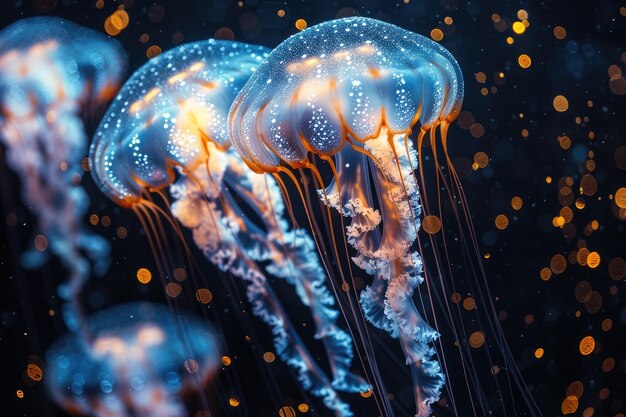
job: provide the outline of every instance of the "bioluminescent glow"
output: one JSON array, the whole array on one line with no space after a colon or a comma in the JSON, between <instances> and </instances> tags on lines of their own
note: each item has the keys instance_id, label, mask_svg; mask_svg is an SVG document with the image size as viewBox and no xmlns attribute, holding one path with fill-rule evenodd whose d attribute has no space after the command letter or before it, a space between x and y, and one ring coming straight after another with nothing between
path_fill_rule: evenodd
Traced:
<instances>
[{"instance_id":1,"label":"bioluminescent glow","mask_svg":"<svg viewBox=\"0 0 626 417\"><path fill-rule=\"evenodd\" d=\"M328 251L320 245L320 254L330 254L345 288L356 288L351 264L372 276L372 283L358 295L353 292L344 311L353 311L352 317L364 354L374 357L365 319L398 339L412 374L417 416L430 416L431 404L439 400L445 379L446 357L433 349L440 333L423 318L427 313L436 321L435 307L438 300L447 300L442 271L450 270L450 260L441 261L435 251L434 276L427 276L426 289L414 294L424 280L423 245L419 238L423 202L428 215L441 210L441 198L437 207L429 204L422 160L422 143L429 137L435 163L440 171L437 148L443 146L442 161L453 179L451 187L443 174L437 174L437 196L442 188L457 195L452 201L464 203L464 197L447 154L447 128L460 111L463 97L463 81L460 69L454 57L440 45L419 35L380 21L360 17L335 20L306 29L280 44L254 74L236 98L229 115L229 132L234 148L255 172L272 173L279 182L282 174L291 180L306 208L311 227L317 230L313 200L305 193L307 182L315 184L326 214ZM381 415L393 415L376 363L371 359L369 372L374 383ZM461 333L450 312L444 310L444 319L438 323L452 326L455 337ZM338 210L343 238L334 231L332 209ZM463 375L474 375L470 363L463 357ZM433 299L431 289L433 283L442 291ZM295 174L308 172L313 174L298 181ZM457 214L460 224L466 211L459 208ZM483 390L475 387L482 402ZM437 233L436 227L429 227L429 233ZM434 248L432 237L424 237ZM465 377L468 387L474 378ZM418 134L415 139L409 137L414 130ZM451 394L452 408L456 398Z\"/></svg>"},{"instance_id":2,"label":"bioluminescent glow","mask_svg":"<svg viewBox=\"0 0 626 417\"><path fill-rule=\"evenodd\" d=\"M83 171L81 163L85 156L88 142L81 114L93 112L98 105L109 100L117 89L125 72L125 55L118 43L96 32L57 18L40 17L21 20L0 32L0 140L5 146L7 163L18 175L21 181L23 200L37 218L36 232L44 243L23 255L22 265L36 269L44 263L48 253L58 257L70 275L58 290L62 298L69 301L64 316L69 327L76 330L81 319L78 296L93 267L96 273L103 274L108 267L109 242L85 228L82 223L90 199L79 184Z\"/></svg>"},{"instance_id":3,"label":"bioluminescent glow","mask_svg":"<svg viewBox=\"0 0 626 417\"><path fill-rule=\"evenodd\" d=\"M195 243L216 267L248 282L247 295L255 314L263 319L272 329L276 351L282 360L297 370L300 382L315 395L323 397L326 406L348 416L348 406L337 397L336 390L356 392L370 387L365 381L349 371L353 356L352 338L335 324L338 314L312 239L305 229L293 230L287 220L280 188L272 176L256 174L247 167L231 147L226 128L227 114L234 97L270 52L266 48L233 42L211 40L180 46L153 59L132 76L121 90L96 133L91 151L94 177L102 190L121 205L129 206L141 217L157 248L161 245L157 230L151 230L151 216L158 215L159 208L150 201L149 192L154 191L164 199L168 199L162 190L168 188L172 197L171 212L183 225L192 230ZM326 376L301 339L283 308L284 300L279 300L267 279L267 274L287 280L293 286L301 302L311 310L316 328L316 337L323 341L333 377ZM250 208L259 221L247 215L243 203Z\"/></svg>"},{"instance_id":4,"label":"bioluminescent glow","mask_svg":"<svg viewBox=\"0 0 626 417\"><path fill-rule=\"evenodd\" d=\"M88 319L87 326L92 337L92 344L87 346L77 333L70 333L59 338L48 350L46 356L46 385L56 402L70 412L99 417L182 417L188 415L180 397L185 391L199 391L217 368L219 363L219 353L212 331L203 319L182 313L172 314L166 306L145 302L136 302L129 304L119 305L100 311Z\"/></svg>"}]
</instances>

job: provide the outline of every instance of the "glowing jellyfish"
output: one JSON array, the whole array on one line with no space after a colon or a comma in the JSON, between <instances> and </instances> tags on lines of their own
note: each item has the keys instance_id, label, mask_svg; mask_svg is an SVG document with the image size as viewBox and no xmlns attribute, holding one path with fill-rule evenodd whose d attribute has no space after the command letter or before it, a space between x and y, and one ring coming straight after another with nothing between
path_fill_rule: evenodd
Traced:
<instances>
[{"instance_id":1,"label":"glowing jellyfish","mask_svg":"<svg viewBox=\"0 0 626 417\"><path fill-rule=\"evenodd\" d=\"M56 402L67 411L99 417L182 417L187 415L181 396L186 392L199 391L219 366L219 353L212 331L203 319L181 313L173 315L167 307L145 301L117 306L101 311L89 318L87 324L92 335L92 344L88 347L74 332L61 337L48 349L46 356L46 386Z\"/></svg>"},{"instance_id":2,"label":"glowing jellyfish","mask_svg":"<svg viewBox=\"0 0 626 417\"><path fill-rule=\"evenodd\" d=\"M137 71L124 86L103 120L95 136L91 151L94 177L102 190L121 205L129 206L144 220L147 230L151 230L151 219L159 210L151 200L148 192L153 191L167 200L163 189L168 187L173 200L170 211L185 226L192 230L194 241L210 261L221 269L248 282L247 295L255 314L271 326L276 350L282 360L296 369L303 386L324 399L327 406L345 415L349 414L347 405L338 399L336 390L356 392L369 386L365 381L348 371L353 357L351 337L336 325L337 312L333 296L325 285L326 275L319 261L313 241L305 230L293 230L285 218L281 191L272 177L253 173L232 149L226 132L226 119L232 100L269 52L266 48L233 42L212 40L180 46L159 56ZM316 337L323 341L332 373L332 381L326 376L301 340L266 278L267 273L286 280L293 285L301 301L311 310L316 328ZM248 216L245 207L254 212ZM154 245L160 246L158 236Z\"/></svg>"},{"instance_id":3,"label":"glowing jellyfish","mask_svg":"<svg viewBox=\"0 0 626 417\"><path fill-rule=\"evenodd\" d=\"M346 255L353 247L352 263L373 277L373 283L355 297L349 299L352 304L359 302L367 320L398 338L412 374L416 407L420 417L430 415L430 405L439 399L445 378L433 345L440 334L424 320L425 305L432 306L436 299L416 304L414 293L423 279L424 270L418 236L421 212L420 195L425 202L425 186L414 172L421 165L410 135L413 130L420 131L416 139L419 152L424 138L429 134L436 161L436 126L440 131L444 150L448 127L460 110L463 97L463 80L458 64L451 54L438 44L419 35L380 21L361 17L336 20L311 27L291 37L276 48L250 79L234 102L229 115L229 132L234 148L253 170L260 173L273 173L279 182L281 173L292 179L305 205L312 229L318 230L311 199L306 196L306 181L298 181L293 172L310 170L323 204L334 257L345 259L334 235L331 207L340 212L341 226L346 221L344 240ZM393 414L383 394L378 370L371 368L384 415ZM367 330L354 314L363 343L367 350ZM337 261L340 275L348 280L352 278L352 269L347 270ZM343 283L348 288L355 288L353 281ZM331 183L325 187L325 178Z\"/></svg>"},{"instance_id":4,"label":"glowing jellyfish","mask_svg":"<svg viewBox=\"0 0 626 417\"><path fill-rule=\"evenodd\" d=\"M93 266L96 273L104 273L108 266L108 242L81 225L90 199L79 185L83 170L81 166L88 141L80 114L93 112L99 104L110 99L120 83L125 71L125 56L118 43L96 32L56 18L40 17L22 20L0 31L0 140L5 146L7 163L20 177L24 202L37 217L37 232L47 239L48 251L32 251L23 255L22 263L28 267L37 267L43 263L48 252L58 257L69 272L69 278L58 291L63 299L71 301L65 318L68 325L74 329L80 320L78 295Z\"/></svg>"}]
</instances>

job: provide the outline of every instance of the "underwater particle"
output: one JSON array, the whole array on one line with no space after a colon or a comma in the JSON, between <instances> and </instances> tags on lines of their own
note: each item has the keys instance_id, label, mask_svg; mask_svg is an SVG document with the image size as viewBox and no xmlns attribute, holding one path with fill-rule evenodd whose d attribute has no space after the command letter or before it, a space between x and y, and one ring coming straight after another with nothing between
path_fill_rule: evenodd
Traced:
<instances>
[{"instance_id":1,"label":"underwater particle","mask_svg":"<svg viewBox=\"0 0 626 417\"><path fill-rule=\"evenodd\" d=\"M565 206L567 207L562 207L559 213L559 216L563 218L565 223L570 223L573 218L573 212L570 207Z\"/></svg>"},{"instance_id":2,"label":"underwater particle","mask_svg":"<svg viewBox=\"0 0 626 417\"><path fill-rule=\"evenodd\" d=\"M560 136L558 139L560 147L565 150L569 149L571 146L571 140L568 136L564 135L565 136Z\"/></svg>"},{"instance_id":3,"label":"underwater particle","mask_svg":"<svg viewBox=\"0 0 626 417\"><path fill-rule=\"evenodd\" d=\"M518 19L523 20L521 21L527 20L529 16L527 11L523 9L519 9L521 10L518 10L517 15Z\"/></svg>"},{"instance_id":4,"label":"underwater particle","mask_svg":"<svg viewBox=\"0 0 626 417\"><path fill-rule=\"evenodd\" d=\"M479 138L483 136L485 132L485 130L482 124L478 123L474 123L470 128L470 132L473 137L475 138Z\"/></svg>"},{"instance_id":5,"label":"underwater particle","mask_svg":"<svg viewBox=\"0 0 626 417\"><path fill-rule=\"evenodd\" d=\"M42 380L43 376L43 372L41 368L37 365L33 363L28 363L26 372L28 377L32 380L36 382L38 382Z\"/></svg>"},{"instance_id":6,"label":"underwater particle","mask_svg":"<svg viewBox=\"0 0 626 417\"><path fill-rule=\"evenodd\" d=\"M469 343L472 348L477 348L481 347L484 343L485 339L484 337L484 333L481 331L476 331L471 334L469 338Z\"/></svg>"},{"instance_id":7,"label":"underwater particle","mask_svg":"<svg viewBox=\"0 0 626 417\"><path fill-rule=\"evenodd\" d=\"M512 30L517 34L523 34L526 29L525 25L521 22L519 21L517 21L512 24Z\"/></svg>"},{"instance_id":8,"label":"underwater particle","mask_svg":"<svg viewBox=\"0 0 626 417\"><path fill-rule=\"evenodd\" d=\"M586 205L585 200L581 197L580 197L576 199L575 204L576 208L580 210L584 209L585 205Z\"/></svg>"},{"instance_id":9,"label":"underwater particle","mask_svg":"<svg viewBox=\"0 0 626 417\"><path fill-rule=\"evenodd\" d=\"M626 208L626 188L622 187L617 190L614 196L614 201L616 205L620 208Z\"/></svg>"},{"instance_id":10,"label":"underwater particle","mask_svg":"<svg viewBox=\"0 0 626 417\"><path fill-rule=\"evenodd\" d=\"M183 268L176 268L174 271L174 278L178 281L184 281L187 277L187 271Z\"/></svg>"},{"instance_id":11,"label":"underwater particle","mask_svg":"<svg viewBox=\"0 0 626 417\"><path fill-rule=\"evenodd\" d=\"M303 30L307 28L307 23L305 19L297 19L295 23L295 27L299 30Z\"/></svg>"},{"instance_id":12,"label":"underwater particle","mask_svg":"<svg viewBox=\"0 0 626 417\"><path fill-rule=\"evenodd\" d=\"M487 154L484 152L477 152L474 156L474 164L476 164L477 168L483 168L487 167L489 162L489 158Z\"/></svg>"},{"instance_id":13,"label":"underwater particle","mask_svg":"<svg viewBox=\"0 0 626 417\"><path fill-rule=\"evenodd\" d=\"M159 55L162 51L160 46L156 45L153 45L149 47L146 52L146 56L149 58L153 58Z\"/></svg>"},{"instance_id":14,"label":"underwater particle","mask_svg":"<svg viewBox=\"0 0 626 417\"><path fill-rule=\"evenodd\" d=\"M608 74L611 80L617 80L622 77L622 72L620 67L614 64L608 67Z\"/></svg>"},{"instance_id":15,"label":"underwater particle","mask_svg":"<svg viewBox=\"0 0 626 417\"><path fill-rule=\"evenodd\" d=\"M275 361L275 354L271 352L265 352L263 355L263 360L268 363L271 363Z\"/></svg>"},{"instance_id":16,"label":"underwater particle","mask_svg":"<svg viewBox=\"0 0 626 417\"><path fill-rule=\"evenodd\" d=\"M545 267L541 269L540 273L540 277L543 281L547 281L551 278L552 272L550 269L550 268Z\"/></svg>"},{"instance_id":17,"label":"underwater particle","mask_svg":"<svg viewBox=\"0 0 626 417\"><path fill-rule=\"evenodd\" d=\"M595 411L596 410L592 407L587 407L583 412L583 417L592 417Z\"/></svg>"},{"instance_id":18,"label":"underwater particle","mask_svg":"<svg viewBox=\"0 0 626 417\"><path fill-rule=\"evenodd\" d=\"M582 266L586 266L587 262L587 258L590 252L587 248L583 247L578 250L577 255L577 260L578 264Z\"/></svg>"},{"instance_id":19,"label":"underwater particle","mask_svg":"<svg viewBox=\"0 0 626 417\"><path fill-rule=\"evenodd\" d=\"M580 341L579 345L579 349L580 353L584 356L586 356L592 353L595 348L595 341L593 337L591 336L586 336Z\"/></svg>"},{"instance_id":20,"label":"underwater particle","mask_svg":"<svg viewBox=\"0 0 626 417\"><path fill-rule=\"evenodd\" d=\"M461 300L462 298L460 293L456 292L451 295L451 301L456 304L458 304Z\"/></svg>"},{"instance_id":21,"label":"underwater particle","mask_svg":"<svg viewBox=\"0 0 626 417\"><path fill-rule=\"evenodd\" d=\"M24 394L22 390L17 390L16 392L16 396L21 399L24 397Z\"/></svg>"},{"instance_id":22,"label":"underwater particle","mask_svg":"<svg viewBox=\"0 0 626 417\"><path fill-rule=\"evenodd\" d=\"M592 314L598 312L601 308L603 303L603 299L601 294L597 291L592 291L592 292L589 298L584 304L584 306L587 312Z\"/></svg>"},{"instance_id":23,"label":"underwater particle","mask_svg":"<svg viewBox=\"0 0 626 417\"><path fill-rule=\"evenodd\" d=\"M101 221L100 222L103 227L109 227L111 223L111 221L110 217L105 215L101 217Z\"/></svg>"},{"instance_id":24,"label":"underwater particle","mask_svg":"<svg viewBox=\"0 0 626 417\"><path fill-rule=\"evenodd\" d=\"M474 309L476 305L475 301L472 297L468 297L464 299L463 303L463 307L467 310L469 311Z\"/></svg>"},{"instance_id":25,"label":"underwater particle","mask_svg":"<svg viewBox=\"0 0 626 417\"><path fill-rule=\"evenodd\" d=\"M436 234L440 231L442 226L441 221L438 216L434 215L427 215L422 222L422 227L425 232L432 235Z\"/></svg>"},{"instance_id":26,"label":"underwater particle","mask_svg":"<svg viewBox=\"0 0 626 417\"><path fill-rule=\"evenodd\" d=\"M476 72L475 78L478 83L485 83L486 79L486 74L483 72L478 72L477 74Z\"/></svg>"},{"instance_id":27,"label":"underwater particle","mask_svg":"<svg viewBox=\"0 0 626 417\"><path fill-rule=\"evenodd\" d=\"M233 40L235 39L235 35L232 29L231 29L227 27L221 27L216 30L214 37L215 39L224 40Z\"/></svg>"},{"instance_id":28,"label":"underwater particle","mask_svg":"<svg viewBox=\"0 0 626 417\"><path fill-rule=\"evenodd\" d=\"M617 281L622 280L626 275L626 262L623 258L619 257L615 257L609 262L608 271L610 278Z\"/></svg>"},{"instance_id":29,"label":"underwater particle","mask_svg":"<svg viewBox=\"0 0 626 417\"><path fill-rule=\"evenodd\" d=\"M182 289L180 285L176 283L170 282L165 287L165 291L168 296L172 298L176 298L181 293Z\"/></svg>"},{"instance_id":30,"label":"underwater particle","mask_svg":"<svg viewBox=\"0 0 626 417\"><path fill-rule=\"evenodd\" d=\"M524 323L527 325L531 325L534 321L534 315L532 314L527 314L524 318Z\"/></svg>"},{"instance_id":31,"label":"underwater particle","mask_svg":"<svg viewBox=\"0 0 626 417\"><path fill-rule=\"evenodd\" d=\"M534 353L535 358L540 359L542 358L545 352L543 348L537 348Z\"/></svg>"},{"instance_id":32,"label":"underwater particle","mask_svg":"<svg viewBox=\"0 0 626 417\"><path fill-rule=\"evenodd\" d=\"M520 67L525 69L530 67L532 62L532 61L529 55L525 54L521 54L518 58L518 64Z\"/></svg>"},{"instance_id":33,"label":"underwater particle","mask_svg":"<svg viewBox=\"0 0 626 417\"><path fill-rule=\"evenodd\" d=\"M296 415L295 410L290 406L283 406L279 411L279 417L295 417Z\"/></svg>"},{"instance_id":34,"label":"underwater particle","mask_svg":"<svg viewBox=\"0 0 626 417\"><path fill-rule=\"evenodd\" d=\"M582 303L586 303L591 297L592 292L592 288L591 284L587 281L583 280L576 285L575 290L575 296L578 302Z\"/></svg>"},{"instance_id":35,"label":"underwater particle","mask_svg":"<svg viewBox=\"0 0 626 417\"><path fill-rule=\"evenodd\" d=\"M562 95L557 95L553 100L553 106L557 112L564 112L568 109L569 105L568 101L566 97Z\"/></svg>"},{"instance_id":36,"label":"underwater particle","mask_svg":"<svg viewBox=\"0 0 626 417\"><path fill-rule=\"evenodd\" d=\"M128 233L126 228L122 226L121 226L116 229L116 234L120 239L124 239L126 238Z\"/></svg>"},{"instance_id":37,"label":"underwater particle","mask_svg":"<svg viewBox=\"0 0 626 417\"><path fill-rule=\"evenodd\" d=\"M605 387L606 388L601 389L598 396L600 400L604 400L607 399L610 394L610 390L609 389Z\"/></svg>"},{"instance_id":38,"label":"underwater particle","mask_svg":"<svg viewBox=\"0 0 626 417\"><path fill-rule=\"evenodd\" d=\"M152 274L151 271L146 268L141 268L137 270L136 275L138 281L143 284L146 284L150 282L152 278Z\"/></svg>"},{"instance_id":39,"label":"underwater particle","mask_svg":"<svg viewBox=\"0 0 626 417\"><path fill-rule=\"evenodd\" d=\"M565 398L562 403L561 408L561 412L564 414L571 414L575 413L578 407L578 398L572 395Z\"/></svg>"},{"instance_id":40,"label":"underwater particle","mask_svg":"<svg viewBox=\"0 0 626 417\"><path fill-rule=\"evenodd\" d=\"M609 372L613 370L615 366L615 362L616 363L614 358L609 357L604 360L602 364L602 370L605 372Z\"/></svg>"},{"instance_id":41,"label":"underwater particle","mask_svg":"<svg viewBox=\"0 0 626 417\"><path fill-rule=\"evenodd\" d=\"M584 391L584 387L581 381L575 381L571 383L570 383L568 387L566 392L566 396L573 396L577 398L581 397Z\"/></svg>"},{"instance_id":42,"label":"underwater particle","mask_svg":"<svg viewBox=\"0 0 626 417\"><path fill-rule=\"evenodd\" d=\"M516 196L512 198L511 203L511 207L515 210L519 210L521 209L523 205L523 201L521 197L517 196Z\"/></svg>"},{"instance_id":43,"label":"underwater particle","mask_svg":"<svg viewBox=\"0 0 626 417\"><path fill-rule=\"evenodd\" d=\"M285 14L285 10L281 9L280 8L277 12L277 15L280 17L284 17L286 13Z\"/></svg>"},{"instance_id":44,"label":"underwater particle","mask_svg":"<svg viewBox=\"0 0 626 417\"><path fill-rule=\"evenodd\" d=\"M301 413L305 413L309 411L309 406L307 404L303 403L302 403L298 405L298 409Z\"/></svg>"},{"instance_id":45,"label":"underwater particle","mask_svg":"<svg viewBox=\"0 0 626 417\"><path fill-rule=\"evenodd\" d=\"M39 234L35 236L34 243L35 249L40 252L43 252L47 250L48 246L48 240L44 235L40 234Z\"/></svg>"},{"instance_id":46,"label":"underwater particle","mask_svg":"<svg viewBox=\"0 0 626 417\"><path fill-rule=\"evenodd\" d=\"M564 272L566 268L567 262L564 256L560 254L555 254L551 259L550 264L550 268L554 274L560 274Z\"/></svg>"},{"instance_id":47,"label":"underwater particle","mask_svg":"<svg viewBox=\"0 0 626 417\"><path fill-rule=\"evenodd\" d=\"M203 304L207 304L211 302L213 296L212 295L211 291L205 288L201 288L196 291L195 297L196 296L197 301Z\"/></svg>"},{"instance_id":48,"label":"underwater particle","mask_svg":"<svg viewBox=\"0 0 626 417\"><path fill-rule=\"evenodd\" d=\"M120 33L120 29L118 29L115 25L112 20L113 20L111 16L108 16L105 20L104 24L104 28L106 33L111 36L115 36L119 34Z\"/></svg>"},{"instance_id":49,"label":"underwater particle","mask_svg":"<svg viewBox=\"0 0 626 417\"><path fill-rule=\"evenodd\" d=\"M130 20L128 15L126 11L122 9L118 9L111 15L107 19L109 25L112 26L114 31L118 34L124 29L126 28ZM107 27L107 23L105 21L105 29L108 33Z\"/></svg>"},{"instance_id":50,"label":"underwater particle","mask_svg":"<svg viewBox=\"0 0 626 417\"><path fill-rule=\"evenodd\" d=\"M232 407L238 407L240 405L240 401L235 397L230 397L229 400L229 405Z\"/></svg>"},{"instance_id":51,"label":"underwater particle","mask_svg":"<svg viewBox=\"0 0 626 417\"><path fill-rule=\"evenodd\" d=\"M221 361L224 366L228 366L231 365L232 361L230 357L228 356L222 356L221 359Z\"/></svg>"},{"instance_id":52,"label":"underwater particle","mask_svg":"<svg viewBox=\"0 0 626 417\"><path fill-rule=\"evenodd\" d=\"M441 29L437 28L431 30L430 35L433 40L437 41L437 42L442 40L444 36L443 32Z\"/></svg>"},{"instance_id":53,"label":"underwater particle","mask_svg":"<svg viewBox=\"0 0 626 417\"><path fill-rule=\"evenodd\" d=\"M598 267L600 263L601 259L600 254L599 256L598 252L593 251L592 253L591 251L587 257L587 265L588 267L593 269Z\"/></svg>"},{"instance_id":54,"label":"underwater particle","mask_svg":"<svg viewBox=\"0 0 626 417\"><path fill-rule=\"evenodd\" d=\"M152 23L156 23L162 20L165 15L165 11L163 7L159 5L153 5L148 11L148 18Z\"/></svg>"},{"instance_id":55,"label":"underwater particle","mask_svg":"<svg viewBox=\"0 0 626 417\"><path fill-rule=\"evenodd\" d=\"M499 230L503 230L507 228L509 224L509 221L507 216L503 214L501 214L496 217L495 221L495 225Z\"/></svg>"},{"instance_id":56,"label":"underwater particle","mask_svg":"<svg viewBox=\"0 0 626 417\"><path fill-rule=\"evenodd\" d=\"M561 40L565 38L566 36L566 30L564 27L560 26L556 26L553 30L553 34L556 39Z\"/></svg>"},{"instance_id":57,"label":"underwater particle","mask_svg":"<svg viewBox=\"0 0 626 417\"><path fill-rule=\"evenodd\" d=\"M506 38L506 40L507 44L512 45L514 43L514 39L513 38L509 36L509 37Z\"/></svg>"}]
</instances>

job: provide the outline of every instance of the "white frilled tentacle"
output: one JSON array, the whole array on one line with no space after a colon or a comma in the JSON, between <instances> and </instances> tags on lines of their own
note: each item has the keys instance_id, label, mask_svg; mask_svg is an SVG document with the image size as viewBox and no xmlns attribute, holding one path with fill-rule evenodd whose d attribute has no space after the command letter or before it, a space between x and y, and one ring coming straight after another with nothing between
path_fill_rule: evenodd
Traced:
<instances>
[{"instance_id":1,"label":"white frilled tentacle","mask_svg":"<svg viewBox=\"0 0 626 417\"><path fill-rule=\"evenodd\" d=\"M430 345L440 336L423 318L413 300L414 291L422 281L423 266L419 254L411 249L416 239L420 224L421 207L410 161L418 160L412 145L401 135L393 137L383 128L380 137L366 141L361 152L354 149L358 144L348 144L334 157L339 177L324 191L320 190L319 194L324 202L352 220L346 228L347 242L358 251L353 260L356 265L374 277L373 283L360 293L360 302L367 319L373 324L399 339L412 373L419 417L426 417L430 412L430 404L438 400L445 380L438 362L433 358L437 352ZM370 186L370 180L374 183L373 191ZM378 209L374 208L375 196Z\"/></svg>"},{"instance_id":2,"label":"white frilled tentacle","mask_svg":"<svg viewBox=\"0 0 626 417\"><path fill-rule=\"evenodd\" d=\"M267 244L268 240L253 222L241 215L241 210L231 194L236 188L226 191L227 183L214 181L216 177L223 179L234 174L226 164L222 165L223 171L219 172L217 162L213 162L211 166L216 172L209 171L213 177L209 178L205 167L200 167L194 174L195 182L185 176L169 188L175 200L171 208L174 215L184 226L192 230L194 241L209 260L222 270L231 273L247 282L247 297L252 307L253 313L269 325L272 331L276 351L281 360L297 371L299 381L304 388L323 399L325 405L341 417L353 416L349 406L339 398L335 387L320 368L300 338L265 276L256 261L273 259L275 248ZM314 314L325 314L326 320L334 321L336 315L327 305L332 303L332 297L319 281L307 282L296 276L292 282L298 290L299 295L310 294L310 298L302 297L317 309ZM318 333L324 340L341 342L336 351L347 349L348 364L351 360L351 340L343 338L340 329L336 334L334 325L330 324L319 328ZM245 183L244 178L239 184Z\"/></svg>"}]
</instances>

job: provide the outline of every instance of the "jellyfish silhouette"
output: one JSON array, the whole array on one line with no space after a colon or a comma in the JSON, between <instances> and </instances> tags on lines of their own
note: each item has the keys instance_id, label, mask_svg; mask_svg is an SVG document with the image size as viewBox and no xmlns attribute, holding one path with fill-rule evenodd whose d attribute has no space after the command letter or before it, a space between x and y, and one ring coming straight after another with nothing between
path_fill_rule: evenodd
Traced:
<instances>
[{"instance_id":1,"label":"jellyfish silhouette","mask_svg":"<svg viewBox=\"0 0 626 417\"><path fill-rule=\"evenodd\" d=\"M69 327L75 330L81 319L78 297L84 282L88 279L92 266L97 274L103 274L108 267L109 242L86 229L81 223L89 202L86 192L79 185L83 170L81 164L86 152L88 140L80 114L94 110L101 103L110 99L118 87L125 72L125 56L118 43L98 33L57 18L40 17L21 20L0 32L0 140L5 147L7 163L20 177L24 202L37 217L36 231L47 238L48 252L33 250L22 255L22 264L28 267L39 267L45 260L45 253L49 252L58 257L69 272L69 278L59 288L59 294L67 301L64 317Z\"/></svg>"},{"instance_id":2,"label":"jellyfish silhouette","mask_svg":"<svg viewBox=\"0 0 626 417\"><path fill-rule=\"evenodd\" d=\"M429 134L435 159L437 126L447 155L446 137L449 125L459 113L463 97L463 81L460 69L454 57L440 45L419 35L374 19L355 17L326 22L306 29L280 44L257 70L235 99L229 114L228 129L233 146L250 168L259 173L272 173L279 183L282 175L291 179L304 204L311 228L319 231L311 198L306 195L306 181L299 182L294 173L310 171L326 214L327 233L333 255L338 259L342 257L333 230L332 207L341 214L346 259L373 277L373 282L359 294L348 299L359 336L363 342L356 346L372 352L363 318L398 338L412 374L417 415L423 417L431 413L431 404L439 400L445 379L434 345L440 334L424 320L426 306L434 306L437 298L416 304L414 294L424 280L423 256L418 237L421 224L422 202L427 203L421 156L423 139ZM380 397L381 414L392 415L390 405L380 393L383 387L379 371L373 365L370 369ZM355 288L352 269L347 272L338 260L337 267L348 288ZM413 130L419 131L416 148L409 136ZM322 238L317 241L320 253L327 253ZM445 287L439 300L448 298ZM350 256L350 245L356 255ZM414 172L419 167L420 177Z\"/></svg>"},{"instance_id":3,"label":"jellyfish silhouette","mask_svg":"<svg viewBox=\"0 0 626 417\"><path fill-rule=\"evenodd\" d=\"M325 284L326 275L321 265L312 239L304 229L293 230L284 215L285 208L280 189L272 177L253 173L232 149L226 133L226 118L233 98L269 52L266 48L233 42L209 40L180 46L150 61L136 72L123 87L97 130L91 149L92 172L101 189L121 205L129 206L144 220L159 209L150 201L149 190L169 200L161 190L168 187L173 200L170 211L184 226L192 230L195 243L218 268L246 281L248 298L255 314L263 319L272 329L276 351L281 359L295 369L304 388L323 398L326 405L341 415L351 415L348 406L339 399L336 390L355 392L366 389L370 385L349 371L353 357L352 338L338 326L334 298ZM303 343L266 278L267 274L284 279L293 286L302 303L311 309L317 336L324 344L332 373L332 380L327 377ZM149 220L144 222L147 229L151 229Z\"/></svg>"},{"instance_id":4,"label":"jellyfish silhouette","mask_svg":"<svg viewBox=\"0 0 626 417\"><path fill-rule=\"evenodd\" d=\"M136 302L112 307L99 312L88 319L87 325L92 335L92 343L89 347L79 337L77 333L70 333L58 338L46 353L46 387L60 406L70 412L99 417L123 417L127 416L148 417L182 417L187 415L181 397L185 393L199 390L215 372L219 363L219 352L212 331L203 319L179 312L173 315L166 306L144 302Z\"/></svg>"}]
</instances>

